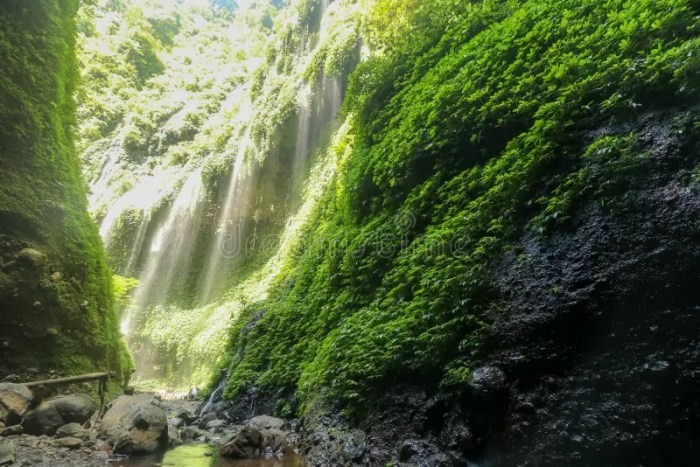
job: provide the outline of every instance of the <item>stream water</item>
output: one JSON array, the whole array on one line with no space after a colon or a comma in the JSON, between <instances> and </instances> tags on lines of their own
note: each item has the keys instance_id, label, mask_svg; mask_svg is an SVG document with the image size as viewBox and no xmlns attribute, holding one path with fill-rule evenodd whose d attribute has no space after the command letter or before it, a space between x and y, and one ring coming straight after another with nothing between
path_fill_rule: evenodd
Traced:
<instances>
[{"instance_id":1,"label":"stream water","mask_svg":"<svg viewBox=\"0 0 700 467\"><path fill-rule=\"evenodd\" d=\"M158 455L142 456L135 456L125 460L111 462L112 467L152 467L156 466L167 467L304 467L305 463L301 457L294 455L286 455L279 459L261 459L239 460L228 459L220 456L217 448L202 444L194 444L181 446Z\"/></svg>"}]
</instances>

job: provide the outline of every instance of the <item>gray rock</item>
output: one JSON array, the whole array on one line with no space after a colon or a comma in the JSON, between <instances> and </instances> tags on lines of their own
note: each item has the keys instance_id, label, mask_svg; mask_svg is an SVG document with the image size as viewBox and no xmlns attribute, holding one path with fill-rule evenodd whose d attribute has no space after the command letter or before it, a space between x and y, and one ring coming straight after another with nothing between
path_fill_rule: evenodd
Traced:
<instances>
[{"instance_id":1,"label":"gray rock","mask_svg":"<svg viewBox=\"0 0 700 467\"><path fill-rule=\"evenodd\" d=\"M46 435L51 436L55 434L58 429L64 425L71 423L75 423L82 424L89 420L97 409L96 403L90 398L84 395L71 395L44 402L28 414L23 422L24 432L35 435Z\"/></svg>"},{"instance_id":2,"label":"gray rock","mask_svg":"<svg viewBox=\"0 0 700 467\"><path fill-rule=\"evenodd\" d=\"M25 386L19 384L9 383L0 383L0 421L7 425L14 425L20 423L22 419L28 410L33 398L32 392Z\"/></svg>"},{"instance_id":3,"label":"gray rock","mask_svg":"<svg viewBox=\"0 0 700 467\"><path fill-rule=\"evenodd\" d=\"M59 428L56 432L56 438L76 438L81 440L86 441L90 439L90 432L77 423L70 423Z\"/></svg>"},{"instance_id":4,"label":"gray rock","mask_svg":"<svg viewBox=\"0 0 700 467\"><path fill-rule=\"evenodd\" d=\"M248 423L261 429L275 429L279 430L286 431L290 430L290 424L285 420L278 418L265 415L253 417Z\"/></svg>"},{"instance_id":5,"label":"gray rock","mask_svg":"<svg viewBox=\"0 0 700 467\"><path fill-rule=\"evenodd\" d=\"M101 424L100 431L108 440L113 447L114 452L120 454L147 454L164 449L168 443L168 429L167 418L165 413L154 396L147 394L139 394L134 396L120 396L106 413Z\"/></svg>"},{"instance_id":6,"label":"gray rock","mask_svg":"<svg viewBox=\"0 0 700 467\"><path fill-rule=\"evenodd\" d=\"M78 449L83 446L83 442L81 439L70 437L63 437L65 438L57 439L57 443L59 446L68 448L72 450Z\"/></svg>"},{"instance_id":7,"label":"gray rock","mask_svg":"<svg viewBox=\"0 0 700 467\"><path fill-rule=\"evenodd\" d=\"M367 450L367 447L365 443L362 439L349 439L344 443L342 452L343 456L347 461L358 462L361 460Z\"/></svg>"},{"instance_id":8,"label":"gray rock","mask_svg":"<svg viewBox=\"0 0 700 467\"><path fill-rule=\"evenodd\" d=\"M506 377L502 370L496 367L487 366L477 369L472 374L468 386L473 397L478 400L492 400L504 394L506 390Z\"/></svg>"},{"instance_id":9,"label":"gray rock","mask_svg":"<svg viewBox=\"0 0 700 467\"><path fill-rule=\"evenodd\" d=\"M0 436L4 436L4 437L16 435L20 435L24 432L22 426L18 425L13 425L15 426L12 426L0 428Z\"/></svg>"},{"instance_id":10,"label":"gray rock","mask_svg":"<svg viewBox=\"0 0 700 467\"><path fill-rule=\"evenodd\" d=\"M22 424L25 433L36 435L46 435L51 436L55 434L58 428L66 424L52 401L48 401L41 404L29 413L25 418Z\"/></svg>"},{"instance_id":11,"label":"gray rock","mask_svg":"<svg viewBox=\"0 0 700 467\"><path fill-rule=\"evenodd\" d=\"M182 439L189 440L195 440L203 435L204 435L204 431L194 426L188 426L180 430L180 435Z\"/></svg>"},{"instance_id":12,"label":"gray rock","mask_svg":"<svg viewBox=\"0 0 700 467\"><path fill-rule=\"evenodd\" d=\"M97 404L89 397L85 395L69 395L50 401L56 408L66 424L73 423L83 424L90 419L97 409Z\"/></svg>"},{"instance_id":13,"label":"gray rock","mask_svg":"<svg viewBox=\"0 0 700 467\"><path fill-rule=\"evenodd\" d=\"M209 421L206 425L206 429L209 430L216 430L220 429L226 425L226 422L222 420L211 420L213 421Z\"/></svg>"},{"instance_id":14,"label":"gray rock","mask_svg":"<svg viewBox=\"0 0 700 467\"><path fill-rule=\"evenodd\" d=\"M168 425L173 427L178 428L182 427L184 424L184 420L176 417L177 418L174 418L168 419Z\"/></svg>"},{"instance_id":15,"label":"gray rock","mask_svg":"<svg viewBox=\"0 0 700 467\"><path fill-rule=\"evenodd\" d=\"M262 450L263 437L259 429L253 426L246 426L239 429L222 447L220 452L222 456L237 459L250 459L260 455Z\"/></svg>"},{"instance_id":16,"label":"gray rock","mask_svg":"<svg viewBox=\"0 0 700 467\"><path fill-rule=\"evenodd\" d=\"M13 444L7 443L0 443L0 466L12 464L16 461L16 450Z\"/></svg>"},{"instance_id":17,"label":"gray rock","mask_svg":"<svg viewBox=\"0 0 700 467\"><path fill-rule=\"evenodd\" d=\"M168 443L169 447L173 448L179 446L183 444L183 442L180 436L177 428L169 424L168 429Z\"/></svg>"},{"instance_id":18,"label":"gray rock","mask_svg":"<svg viewBox=\"0 0 700 467\"><path fill-rule=\"evenodd\" d=\"M193 413L186 410L182 410L177 414L177 418L181 419L183 420L185 424L191 424L196 418L194 414Z\"/></svg>"},{"instance_id":19,"label":"gray rock","mask_svg":"<svg viewBox=\"0 0 700 467\"><path fill-rule=\"evenodd\" d=\"M197 424L202 429L206 428L207 423L216 419L216 414L214 413L209 413L200 418Z\"/></svg>"},{"instance_id":20,"label":"gray rock","mask_svg":"<svg viewBox=\"0 0 700 467\"><path fill-rule=\"evenodd\" d=\"M260 431L263 437L263 449L272 453L277 453L283 451L287 444L286 441L288 432L283 431L278 429L273 428L271 429L265 429Z\"/></svg>"}]
</instances>

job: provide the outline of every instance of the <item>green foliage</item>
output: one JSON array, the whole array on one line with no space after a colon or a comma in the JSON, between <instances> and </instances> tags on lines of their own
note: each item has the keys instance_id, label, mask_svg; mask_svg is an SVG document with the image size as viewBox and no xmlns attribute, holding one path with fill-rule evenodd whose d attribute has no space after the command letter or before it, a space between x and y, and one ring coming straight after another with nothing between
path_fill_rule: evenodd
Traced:
<instances>
[{"instance_id":1,"label":"green foliage","mask_svg":"<svg viewBox=\"0 0 700 467\"><path fill-rule=\"evenodd\" d=\"M307 410L325 387L327 396L348 408L360 409L391 386L403 383L440 384L449 389L464 383L482 358L483 342L494 315L505 312L490 271L502 253L514 247L515 240L532 228L541 233L566 227L586 200L601 204L611 216L624 209L625 194L647 156L637 148L635 134L607 134L590 141L591 132L649 111L694 102L700 93L700 67L697 12L686 0L552 0L471 2L442 0L407 2L373 1L362 30L377 51L352 75L344 109L354 128L341 149L335 147L340 166L299 235L302 241L284 266L266 300L249 305L232 327L229 396L251 386L295 392Z\"/></svg>"},{"instance_id":2,"label":"green foliage","mask_svg":"<svg viewBox=\"0 0 700 467\"><path fill-rule=\"evenodd\" d=\"M139 283L137 279L129 277L124 277L116 274L112 276L112 280L116 306L117 310L124 310L134 302L130 294L130 291L137 287Z\"/></svg>"}]
</instances>

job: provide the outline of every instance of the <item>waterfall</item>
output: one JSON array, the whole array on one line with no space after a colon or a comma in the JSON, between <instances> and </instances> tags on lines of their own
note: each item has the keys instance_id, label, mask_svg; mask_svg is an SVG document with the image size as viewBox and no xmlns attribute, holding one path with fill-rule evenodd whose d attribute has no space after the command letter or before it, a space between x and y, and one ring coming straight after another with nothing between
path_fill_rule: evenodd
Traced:
<instances>
[{"instance_id":1,"label":"waterfall","mask_svg":"<svg viewBox=\"0 0 700 467\"><path fill-rule=\"evenodd\" d=\"M303 205L307 181L317 151L330 140L342 99L342 78L327 75L322 66L309 75L328 42L335 39L335 22L343 19L333 9L340 8L330 0L319 1L310 21L302 20L298 49L293 53L293 71L276 63L252 60L247 73L261 65L266 67L262 87L237 75L219 105L190 140L171 142L162 122L155 125L159 129L152 141L144 141L148 154L128 154L121 143L125 127L116 127L114 140L108 145L103 139L93 147L102 167L99 177L93 177L91 203L101 216L100 232L118 274L136 277L140 284L133 292L132 305L123 310L121 327L138 368L134 378L137 384L148 379L186 385L196 378L201 385L204 363L220 358L231 314L246 304L255 283L255 299L262 294L279 268L256 269L267 258L262 242L277 249L278 232L284 222L279 209L292 216ZM274 132L259 124L268 121L270 94L279 92L279 105L269 117ZM183 112L170 115L165 125L182 127ZM181 89L168 90L168 101L182 102ZM133 182L124 176L127 172L136 176ZM282 239L280 245L290 245L291 239ZM254 245L246 243L260 234ZM270 154L262 154L263 148L270 148ZM203 172L210 182L203 184ZM254 251L256 256L245 256Z\"/></svg>"},{"instance_id":2,"label":"waterfall","mask_svg":"<svg viewBox=\"0 0 700 467\"><path fill-rule=\"evenodd\" d=\"M247 185L242 181L246 151L252 143L250 139L250 129L246 128L239 144L232 171L225 200L218 217L217 228L209 253L205 276L202 285L201 299L203 303L209 302L214 296L222 267L228 260L236 257L244 246L242 236L242 224L245 214L245 207L247 199Z\"/></svg>"},{"instance_id":3,"label":"waterfall","mask_svg":"<svg viewBox=\"0 0 700 467\"><path fill-rule=\"evenodd\" d=\"M169 209L167 215L158 227L146 251L147 257L143 271L138 277L140 284L134 298L136 306L140 307L162 302L168 297L174 280L178 274L185 271L199 232L203 206L201 202L203 193L201 170L197 169L190 174ZM135 307L130 307L123 316L122 330L127 336L132 332L131 323Z\"/></svg>"}]
</instances>

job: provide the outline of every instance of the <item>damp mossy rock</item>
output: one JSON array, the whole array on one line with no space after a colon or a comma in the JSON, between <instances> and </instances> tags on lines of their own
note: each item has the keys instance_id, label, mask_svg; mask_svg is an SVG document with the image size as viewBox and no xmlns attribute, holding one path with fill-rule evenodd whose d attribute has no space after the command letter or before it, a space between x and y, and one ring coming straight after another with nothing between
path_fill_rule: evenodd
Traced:
<instances>
[{"instance_id":1,"label":"damp mossy rock","mask_svg":"<svg viewBox=\"0 0 700 467\"><path fill-rule=\"evenodd\" d=\"M115 371L117 383L130 374L131 361L120 336L114 308L111 278L97 229L87 214L85 189L74 147L75 107L73 96L77 74L75 55L75 15L79 4L77 0L56 1L42 0L29 3L18 0L7 0L0 3L0 344L0 372L14 372L28 368L55 369L68 375L98 370Z\"/></svg>"}]
</instances>

